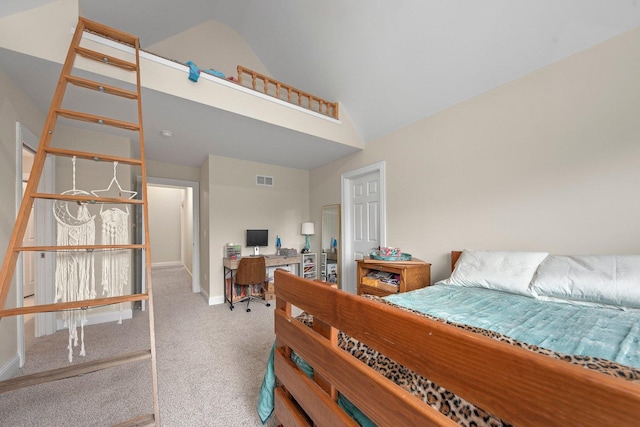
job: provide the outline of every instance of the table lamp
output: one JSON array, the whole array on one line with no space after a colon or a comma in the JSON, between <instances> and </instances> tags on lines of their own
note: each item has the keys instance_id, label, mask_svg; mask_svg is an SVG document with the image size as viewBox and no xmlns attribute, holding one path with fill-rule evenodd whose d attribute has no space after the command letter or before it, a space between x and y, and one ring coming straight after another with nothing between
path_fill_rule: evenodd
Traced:
<instances>
[{"instance_id":1,"label":"table lamp","mask_svg":"<svg viewBox=\"0 0 640 427\"><path fill-rule=\"evenodd\" d=\"M313 222L303 222L301 226L301 234L306 236L305 246L303 250L302 249L302 253L308 253L310 249L310 235L315 235L314 224Z\"/></svg>"}]
</instances>

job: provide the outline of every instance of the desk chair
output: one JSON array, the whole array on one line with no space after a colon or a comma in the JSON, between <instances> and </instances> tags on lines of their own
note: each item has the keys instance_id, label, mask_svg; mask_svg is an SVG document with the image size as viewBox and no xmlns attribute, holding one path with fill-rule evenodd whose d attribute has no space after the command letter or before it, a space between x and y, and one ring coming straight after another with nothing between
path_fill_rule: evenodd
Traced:
<instances>
[{"instance_id":1,"label":"desk chair","mask_svg":"<svg viewBox=\"0 0 640 427\"><path fill-rule=\"evenodd\" d=\"M270 304L262 298L258 297L252 295L252 285L258 285L263 286L266 281L267 275L264 256L257 257L242 257L239 262L237 271L235 277L235 284L241 286L248 286L247 295L236 302L238 303L247 300L247 307L246 311L250 313L249 303L253 300L259 301L266 304L267 308ZM234 309L232 305L230 309Z\"/></svg>"}]
</instances>

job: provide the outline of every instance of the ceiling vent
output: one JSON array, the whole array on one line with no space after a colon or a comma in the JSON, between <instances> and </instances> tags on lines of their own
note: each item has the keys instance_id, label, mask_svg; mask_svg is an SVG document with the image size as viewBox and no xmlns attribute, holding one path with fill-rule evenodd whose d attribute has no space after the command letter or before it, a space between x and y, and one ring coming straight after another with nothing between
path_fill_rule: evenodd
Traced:
<instances>
[{"instance_id":1,"label":"ceiling vent","mask_svg":"<svg viewBox=\"0 0 640 427\"><path fill-rule=\"evenodd\" d=\"M269 176L256 175L256 185L261 186L273 187L274 186L273 181L274 183L273 177Z\"/></svg>"}]
</instances>

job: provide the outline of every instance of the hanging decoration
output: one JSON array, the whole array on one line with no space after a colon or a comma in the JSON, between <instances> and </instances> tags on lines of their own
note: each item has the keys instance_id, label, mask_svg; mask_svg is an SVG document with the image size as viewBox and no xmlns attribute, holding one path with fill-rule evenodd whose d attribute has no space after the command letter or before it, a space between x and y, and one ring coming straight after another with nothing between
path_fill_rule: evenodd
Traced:
<instances>
[{"instance_id":1,"label":"hanging decoration","mask_svg":"<svg viewBox=\"0 0 640 427\"><path fill-rule=\"evenodd\" d=\"M58 251L56 255L56 273L55 277L56 293L56 302L68 302L95 298L96 294L95 288L94 261L94 252L82 249L72 250L66 251ZM91 216L86 203L78 203L61 200L56 200L53 205L53 211L57 224L57 244L61 246L70 246L91 245L95 244L95 216ZM78 327L80 328L81 356L85 356L84 335L84 326L87 321L85 310L70 310L62 312L65 325L69 331L68 360L72 363L73 355L73 347L78 346ZM72 189L60 194L64 195L89 195L89 193L76 188L76 158L75 155L72 159ZM70 204L77 206L77 211L72 213L69 208Z\"/></svg>"},{"instance_id":2,"label":"hanging decoration","mask_svg":"<svg viewBox=\"0 0 640 427\"><path fill-rule=\"evenodd\" d=\"M103 252L102 261L102 269L101 284L103 291L103 295L110 297L123 295L125 286L129 284L130 260L130 252L124 249L113 249ZM102 224L101 231L101 244L106 245L122 245L129 244L129 215L128 208L124 210L115 207L107 209L101 207L100 214ZM123 190L118 181L116 175L118 162L114 162L113 171L113 177L107 189L91 191L93 195L99 196L95 193L107 192L111 190L115 183L121 197L125 192L130 200L138 194L135 191ZM120 304L120 318L118 323L122 323L122 304Z\"/></svg>"}]
</instances>

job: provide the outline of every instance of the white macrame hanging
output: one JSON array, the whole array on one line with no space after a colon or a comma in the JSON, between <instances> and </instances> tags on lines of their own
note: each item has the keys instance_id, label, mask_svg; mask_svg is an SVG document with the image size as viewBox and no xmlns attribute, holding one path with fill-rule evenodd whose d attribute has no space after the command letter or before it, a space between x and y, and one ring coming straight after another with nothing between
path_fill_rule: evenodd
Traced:
<instances>
[{"instance_id":1,"label":"white macrame hanging","mask_svg":"<svg viewBox=\"0 0 640 427\"><path fill-rule=\"evenodd\" d=\"M102 261L102 276L101 285L103 289L103 294L108 297L119 296L123 295L125 286L129 284L130 258L130 252L121 248L104 251ZM101 244L106 245L118 245L129 244L129 212L118 208L110 208L105 210L101 207L100 215L102 223ZM130 199L136 196L137 192L122 189L118 181L116 175L118 162L114 162L113 171L113 177L107 189L91 191L93 195L99 196L96 193L108 192L115 183L119 191L120 196L124 193L128 194ZM122 323L122 304L120 304L120 317L118 323Z\"/></svg>"},{"instance_id":2,"label":"white macrame hanging","mask_svg":"<svg viewBox=\"0 0 640 427\"><path fill-rule=\"evenodd\" d=\"M123 295L124 288L129 282L130 256L129 251L122 249L114 249L103 252L102 267L102 279L101 284L103 288L103 294L108 297ZM105 245L120 245L129 243L129 213L117 208L111 208L100 212L102 223L101 243ZM118 323L122 323L122 305L120 308L120 317Z\"/></svg>"},{"instance_id":3,"label":"white macrame hanging","mask_svg":"<svg viewBox=\"0 0 640 427\"><path fill-rule=\"evenodd\" d=\"M94 251L83 250L58 251L56 255L56 273L55 278L57 302L68 302L95 298ZM57 199L53 205L53 210L57 223L57 245L65 246L93 245L95 241L95 216L91 216L86 204L77 204ZM85 310L68 310L63 312L64 325L69 329L68 359L71 363L73 358L73 347L78 346L78 326L81 330L80 339L81 345L80 356L85 356L84 335L84 326L87 321ZM73 188L60 194L66 195L90 195L86 192L76 189L76 160L75 155L72 159L73 170L72 174ZM69 209L70 203L77 205L77 211L73 214Z\"/></svg>"}]
</instances>

